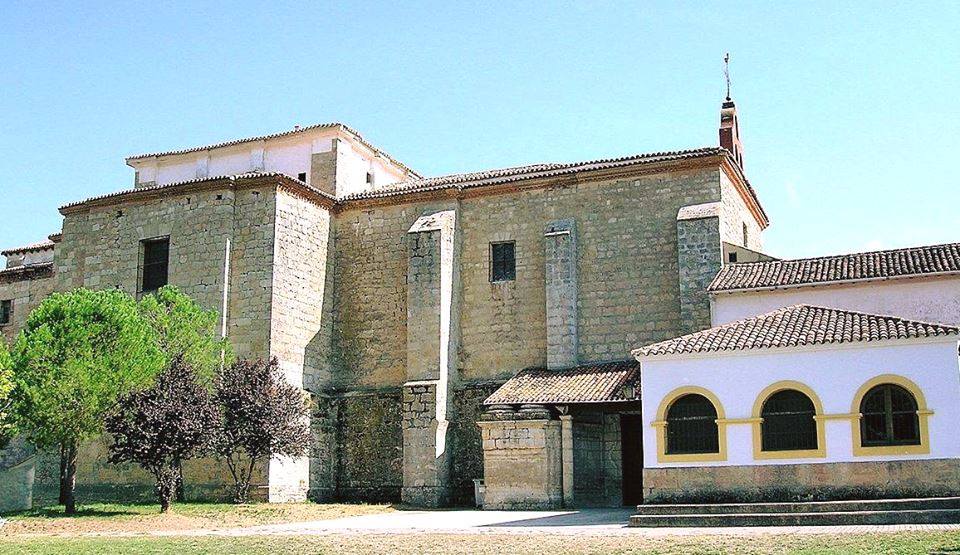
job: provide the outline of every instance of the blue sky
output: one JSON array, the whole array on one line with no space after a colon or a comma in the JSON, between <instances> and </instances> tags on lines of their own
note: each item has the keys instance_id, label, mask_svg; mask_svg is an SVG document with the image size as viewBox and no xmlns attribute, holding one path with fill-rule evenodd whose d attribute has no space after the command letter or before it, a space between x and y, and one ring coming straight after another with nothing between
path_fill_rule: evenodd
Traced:
<instances>
[{"instance_id":1,"label":"blue sky","mask_svg":"<svg viewBox=\"0 0 960 555\"><path fill-rule=\"evenodd\" d=\"M718 109L723 96L722 55L731 51L734 97L740 109L746 171L773 221L765 236L765 250L785 258L960 240L960 192L955 166L960 145L960 3L842 6L835 2L606 3L326 3L295 2L245 3L44 3L0 2L0 192L4 201L0 246L12 246L40 239L60 227L59 204L132 186L132 171L122 163L125 155L199 145L321 122L342 121L427 176L545 161L568 161L717 144Z\"/></svg>"}]
</instances>

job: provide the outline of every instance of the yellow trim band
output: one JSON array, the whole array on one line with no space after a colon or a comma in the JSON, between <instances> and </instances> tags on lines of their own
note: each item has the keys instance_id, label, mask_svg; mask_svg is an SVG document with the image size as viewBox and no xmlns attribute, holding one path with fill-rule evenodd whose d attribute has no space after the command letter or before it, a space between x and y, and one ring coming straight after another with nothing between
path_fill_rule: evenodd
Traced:
<instances>
[{"instance_id":1,"label":"yellow trim band","mask_svg":"<svg viewBox=\"0 0 960 555\"><path fill-rule=\"evenodd\" d=\"M704 388L696 386L683 386L673 390L662 399L657 412L657 419L651 424L657 429L657 461L661 463L678 462L698 462L727 461L726 425L728 424L723 407L716 395ZM689 394L696 394L707 398L712 404L717 414L718 444L718 453L677 454L666 454L666 415L670 407L678 398Z\"/></svg>"}]
</instances>

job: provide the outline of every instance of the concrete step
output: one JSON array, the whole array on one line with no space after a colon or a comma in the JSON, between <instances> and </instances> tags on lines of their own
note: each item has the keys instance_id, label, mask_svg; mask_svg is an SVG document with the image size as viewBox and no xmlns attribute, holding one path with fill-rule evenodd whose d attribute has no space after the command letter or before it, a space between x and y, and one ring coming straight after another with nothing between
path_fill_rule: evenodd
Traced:
<instances>
[{"instance_id":1,"label":"concrete step","mask_svg":"<svg viewBox=\"0 0 960 555\"><path fill-rule=\"evenodd\" d=\"M716 514L824 513L877 511L956 509L960 509L960 497L933 497L925 498L829 501L817 502L782 502L748 503L688 504L644 504L637 507L638 514L646 516L657 515L693 515Z\"/></svg>"},{"instance_id":2,"label":"concrete step","mask_svg":"<svg viewBox=\"0 0 960 555\"><path fill-rule=\"evenodd\" d=\"M692 514L646 515L637 514L630 517L629 527L739 527L762 526L822 526L855 525L926 524L960 523L960 509L924 509L920 510L909 510L825 512L771 513Z\"/></svg>"}]
</instances>

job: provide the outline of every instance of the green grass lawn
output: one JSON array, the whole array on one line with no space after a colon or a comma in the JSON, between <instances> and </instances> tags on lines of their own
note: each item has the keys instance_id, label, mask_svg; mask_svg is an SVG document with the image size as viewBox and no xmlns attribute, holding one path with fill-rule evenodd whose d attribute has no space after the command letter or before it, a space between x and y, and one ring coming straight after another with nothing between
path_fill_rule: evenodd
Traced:
<instances>
[{"instance_id":1,"label":"green grass lawn","mask_svg":"<svg viewBox=\"0 0 960 555\"><path fill-rule=\"evenodd\" d=\"M860 534L827 534L732 536L690 536L652 537L641 534L621 536L564 536L549 534L490 534L456 535L426 534L376 535L281 536L167 538L0 538L0 552L35 554L139 553L150 554L191 554L195 553L238 554L283 553L290 555L301 553L375 553L379 554L462 553L496 554L503 553L595 554L618 553L765 553L903 553L960 552L960 532L915 532Z\"/></svg>"},{"instance_id":2,"label":"green grass lawn","mask_svg":"<svg viewBox=\"0 0 960 555\"><path fill-rule=\"evenodd\" d=\"M196 529L216 529L330 519L392 511L390 505L337 504L305 503L262 503L241 505L209 503L178 503L173 505L169 515L161 515L157 504L113 504L103 503L78 506L78 514L68 517L63 514L63 506L53 506L2 515L8 521L0 531L0 537L47 534L133 533L155 531L172 531Z\"/></svg>"}]
</instances>

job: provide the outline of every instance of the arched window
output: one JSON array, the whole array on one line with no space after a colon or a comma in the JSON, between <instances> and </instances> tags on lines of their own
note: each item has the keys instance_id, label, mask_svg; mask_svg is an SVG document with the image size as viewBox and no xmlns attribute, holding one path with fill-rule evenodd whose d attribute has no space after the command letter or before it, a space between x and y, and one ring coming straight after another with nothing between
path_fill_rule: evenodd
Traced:
<instances>
[{"instance_id":1,"label":"arched window","mask_svg":"<svg viewBox=\"0 0 960 555\"><path fill-rule=\"evenodd\" d=\"M817 425L815 418L816 410L813 401L802 392L790 388L775 393L766 399L761 410L761 429L762 451L779 451L814 450L818 448Z\"/></svg>"},{"instance_id":2,"label":"arched window","mask_svg":"<svg viewBox=\"0 0 960 555\"><path fill-rule=\"evenodd\" d=\"M702 395L692 393L681 396L670 405L666 415L666 454L682 454L719 453L718 425L716 421L718 417L716 409L709 399Z\"/></svg>"},{"instance_id":3,"label":"arched window","mask_svg":"<svg viewBox=\"0 0 960 555\"><path fill-rule=\"evenodd\" d=\"M898 385L886 383L872 388L864 395L860 405L861 444L865 447L875 446L921 445L921 440L917 401L912 393Z\"/></svg>"}]
</instances>

